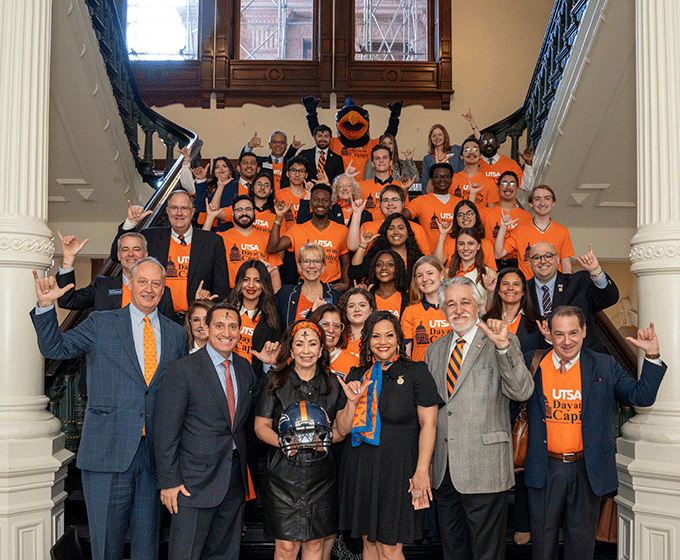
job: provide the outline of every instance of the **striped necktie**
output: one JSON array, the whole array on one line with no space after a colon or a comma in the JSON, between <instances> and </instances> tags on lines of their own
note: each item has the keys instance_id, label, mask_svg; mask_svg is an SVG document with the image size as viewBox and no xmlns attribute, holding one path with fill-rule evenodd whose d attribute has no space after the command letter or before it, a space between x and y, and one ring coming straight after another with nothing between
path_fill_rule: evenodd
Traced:
<instances>
[{"instance_id":1,"label":"striped necktie","mask_svg":"<svg viewBox=\"0 0 680 560\"><path fill-rule=\"evenodd\" d=\"M187 246L187 244L184 235L179 235L178 238L180 242L181 245L186 246Z\"/></svg>"},{"instance_id":2,"label":"striped necktie","mask_svg":"<svg viewBox=\"0 0 680 560\"><path fill-rule=\"evenodd\" d=\"M549 290L547 286L542 286L543 293L542 298L543 315L546 319L551 313L552 307L552 302Z\"/></svg>"},{"instance_id":3,"label":"striped necktie","mask_svg":"<svg viewBox=\"0 0 680 560\"><path fill-rule=\"evenodd\" d=\"M325 155L324 151L320 151L319 154L318 162L317 167L317 173L319 174L324 172L325 164Z\"/></svg>"},{"instance_id":4,"label":"striped necktie","mask_svg":"<svg viewBox=\"0 0 680 560\"><path fill-rule=\"evenodd\" d=\"M465 344L465 339L461 337L456 340L456 344L452 352L449 362L447 374L447 392L449 399L451 396L459 374L463 355L463 348Z\"/></svg>"}]
</instances>

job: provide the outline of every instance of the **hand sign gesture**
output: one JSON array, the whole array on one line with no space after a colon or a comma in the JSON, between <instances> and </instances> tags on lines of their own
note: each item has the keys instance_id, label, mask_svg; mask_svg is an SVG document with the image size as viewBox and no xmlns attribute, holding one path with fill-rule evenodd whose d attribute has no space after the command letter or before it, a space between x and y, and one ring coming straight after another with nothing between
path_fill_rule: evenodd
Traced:
<instances>
[{"instance_id":1,"label":"hand sign gesture","mask_svg":"<svg viewBox=\"0 0 680 560\"><path fill-rule=\"evenodd\" d=\"M649 327L638 331L636 340L631 337L626 337L626 340L638 348L644 350L646 355L650 356L654 356L660 353L659 341L655 332L653 323L651 321Z\"/></svg>"},{"instance_id":2,"label":"hand sign gesture","mask_svg":"<svg viewBox=\"0 0 680 560\"><path fill-rule=\"evenodd\" d=\"M486 323L484 321L480 321L476 324L484 331L491 341L495 344L497 349L504 349L508 347L509 343L508 329L506 324L502 320L496 319L488 319Z\"/></svg>"},{"instance_id":3,"label":"hand sign gesture","mask_svg":"<svg viewBox=\"0 0 680 560\"><path fill-rule=\"evenodd\" d=\"M355 404L360 400L361 396L367 388L368 388L372 381L370 379L363 384L359 381L352 381L346 384L343 379L339 375L337 378L347 397L347 400L354 404Z\"/></svg>"},{"instance_id":4,"label":"hand sign gesture","mask_svg":"<svg viewBox=\"0 0 680 560\"><path fill-rule=\"evenodd\" d=\"M140 206L133 206L128 199L128 207L127 220L135 226L142 220L153 213L152 210L145 210Z\"/></svg>"},{"instance_id":5,"label":"hand sign gesture","mask_svg":"<svg viewBox=\"0 0 680 560\"><path fill-rule=\"evenodd\" d=\"M51 276L43 278L39 278L37 271L32 270L35 284L35 288L39 307L48 307L54 304L55 301L66 293L66 292L75 287L73 283L68 284L62 288L58 287L55 277Z\"/></svg>"}]
</instances>

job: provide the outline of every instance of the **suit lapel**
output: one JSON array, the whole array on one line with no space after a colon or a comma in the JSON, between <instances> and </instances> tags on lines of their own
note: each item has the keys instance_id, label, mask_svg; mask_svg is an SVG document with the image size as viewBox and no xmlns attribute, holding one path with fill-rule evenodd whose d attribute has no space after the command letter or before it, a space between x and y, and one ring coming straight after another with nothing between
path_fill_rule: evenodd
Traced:
<instances>
[{"instance_id":1,"label":"suit lapel","mask_svg":"<svg viewBox=\"0 0 680 560\"><path fill-rule=\"evenodd\" d=\"M121 345L127 353L130 361L134 366L135 375L133 377L144 384L144 374L140 365L134 342L131 319L128 307L112 311L115 316L116 331L121 339Z\"/></svg>"},{"instance_id":2,"label":"suit lapel","mask_svg":"<svg viewBox=\"0 0 680 560\"><path fill-rule=\"evenodd\" d=\"M238 399L234 423L237 427L243 413L250 410L250 404L244 404L250 399L248 398L249 386L248 373L247 368L242 367L240 360L236 359L236 354L232 353L232 362L234 366L235 378L238 389Z\"/></svg>"},{"instance_id":3,"label":"suit lapel","mask_svg":"<svg viewBox=\"0 0 680 560\"><path fill-rule=\"evenodd\" d=\"M442 337L442 344L439 348L437 355L434 360L434 364L441 364L441 366L436 368L436 371L431 372L435 380L440 397L445 400L447 399L447 389L446 384L449 355L449 350L453 334L451 331Z\"/></svg>"},{"instance_id":4,"label":"suit lapel","mask_svg":"<svg viewBox=\"0 0 680 560\"><path fill-rule=\"evenodd\" d=\"M481 328L478 328L477 332L466 355L465 355L460 372L452 393L453 398L464 380L472 369L472 364L474 364L483 348L489 341ZM447 359L447 368L448 366L448 358Z\"/></svg>"},{"instance_id":5,"label":"suit lapel","mask_svg":"<svg viewBox=\"0 0 680 560\"><path fill-rule=\"evenodd\" d=\"M583 412L586 410L587 402L590 392L590 387L595 378L594 373L594 364L590 355L582 350L581 352L580 359L581 391L582 404L581 417L583 422Z\"/></svg>"}]
</instances>

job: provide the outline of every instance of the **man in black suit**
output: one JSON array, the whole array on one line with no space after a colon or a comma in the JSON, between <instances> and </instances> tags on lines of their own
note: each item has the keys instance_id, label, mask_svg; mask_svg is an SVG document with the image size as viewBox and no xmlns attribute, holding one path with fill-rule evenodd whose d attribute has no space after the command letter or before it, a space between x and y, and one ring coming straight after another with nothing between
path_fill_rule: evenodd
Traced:
<instances>
[{"instance_id":1,"label":"man in black suit","mask_svg":"<svg viewBox=\"0 0 680 560\"><path fill-rule=\"evenodd\" d=\"M167 213L171 228L160 227L148 228L144 230L149 255L159 260L167 269L166 283L171 287L175 313L175 320L182 325L189 303L195 299L217 297L220 301L229 295L228 277L225 248L221 238L215 233L194 228L191 222L195 209L193 197L183 190L178 190L168 198ZM117 241L125 232L130 231L146 216L152 212L137 206L131 206L129 203L127 220L119 226L118 233L112 245L110 258L117 262ZM181 256L178 263L173 261L172 255L188 251L188 255Z\"/></svg>"},{"instance_id":2,"label":"man in black suit","mask_svg":"<svg viewBox=\"0 0 680 560\"><path fill-rule=\"evenodd\" d=\"M59 307L63 309L86 309L91 307L96 311L119 309L125 306L130 300L130 268L138 261L148 256L146 240L142 234L135 232L129 232L118 238L118 247L117 256L121 264L122 275L114 277L99 276L87 286L77 290L73 286L58 299ZM62 288L70 284L75 285L74 261L76 257L90 239L85 239L81 244L75 236L63 236L58 232L61 241L63 258L62 264L56 277L57 285ZM159 312L165 316L174 320L174 311L171 292L166 285L158 307Z\"/></svg>"},{"instance_id":3,"label":"man in black suit","mask_svg":"<svg viewBox=\"0 0 680 560\"><path fill-rule=\"evenodd\" d=\"M208 342L204 348L177 362L166 371L159 391L155 423L156 458L158 469L158 486L161 491L161 501L173 515L169 543L169 560L183 560L205 558L239 558L242 523L247 481L245 424L259 393L259 384L248 361L232 352L238 340L240 329L240 317L237 309L229 304L221 303L209 310L206 320L208 327Z\"/></svg>"},{"instance_id":4,"label":"man in black suit","mask_svg":"<svg viewBox=\"0 0 680 560\"><path fill-rule=\"evenodd\" d=\"M594 317L596 313L616 304L619 298L618 288L610 277L602 270L590 244L588 253L577 258L585 270L570 274L558 273L559 255L554 246L546 242L538 242L531 247L529 259L534 276L528 283L528 290L534 306L545 319L549 317L553 309L563 305L580 307L584 314L587 328L583 347L606 354L606 349L598 337Z\"/></svg>"},{"instance_id":5,"label":"man in black suit","mask_svg":"<svg viewBox=\"0 0 680 560\"><path fill-rule=\"evenodd\" d=\"M332 132L329 126L324 125L320 125L315 128L313 135L316 147L301 151L299 156L304 158L308 163L307 167L311 172L307 179L314 181L320 178L318 176L320 169L324 172L328 180L328 184L331 184L337 176L344 173L344 163L342 158L330 150L329 147L332 137Z\"/></svg>"},{"instance_id":6,"label":"man in black suit","mask_svg":"<svg viewBox=\"0 0 680 560\"><path fill-rule=\"evenodd\" d=\"M296 155L297 151L303 144L294 137L290 147L286 150L288 145L287 140L287 135L282 130L277 130L270 135L269 144L270 154L267 156L256 156L261 170L266 170L273 174L274 182L274 186L275 192L290 185L287 175L287 169L288 161ZM253 136L244 147L240 154L249 153L263 144L256 131Z\"/></svg>"}]
</instances>

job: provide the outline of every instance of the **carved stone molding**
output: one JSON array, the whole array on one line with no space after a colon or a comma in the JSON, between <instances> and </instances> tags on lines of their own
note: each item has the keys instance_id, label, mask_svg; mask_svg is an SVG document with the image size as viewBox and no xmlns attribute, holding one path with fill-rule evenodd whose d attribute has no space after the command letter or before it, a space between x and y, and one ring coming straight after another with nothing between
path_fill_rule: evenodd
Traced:
<instances>
[{"instance_id":1,"label":"carved stone molding","mask_svg":"<svg viewBox=\"0 0 680 560\"><path fill-rule=\"evenodd\" d=\"M54 245L52 239L41 236L29 234L16 234L0 233L0 266L26 266L28 265L38 267L50 266L52 257L54 253Z\"/></svg>"}]
</instances>

